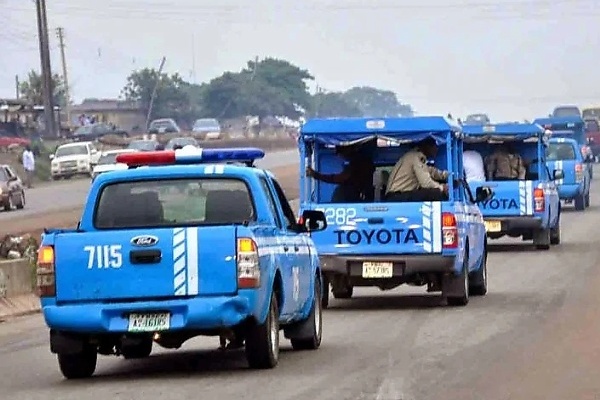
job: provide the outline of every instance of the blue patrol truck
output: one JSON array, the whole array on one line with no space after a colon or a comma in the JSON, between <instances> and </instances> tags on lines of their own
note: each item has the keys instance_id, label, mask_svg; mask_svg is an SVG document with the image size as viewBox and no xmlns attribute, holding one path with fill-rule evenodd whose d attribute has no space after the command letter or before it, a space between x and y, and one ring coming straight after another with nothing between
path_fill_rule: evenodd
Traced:
<instances>
[{"instance_id":1,"label":"blue patrol truck","mask_svg":"<svg viewBox=\"0 0 600 400\"><path fill-rule=\"evenodd\" d=\"M576 211L582 211L590 205L590 176L584 172L586 168L585 164L592 162L589 158L585 158L579 150L580 146L574 139L561 137L549 139L548 146L546 152L546 162L550 170L560 170L564 171L564 177L556 181L558 188L559 198L568 204L573 203Z\"/></svg>"},{"instance_id":2,"label":"blue patrol truck","mask_svg":"<svg viewBox=\"0 0 600 400\"><path fill-rule=\"evenodd\" d=\"M540 125L544 128L552 131L552 138L567 138L575 140L579 144L579 149L578 149L585 161L584 168L584 173L589 175L590 181L593 177L593 163L595 159L594 155L586 137L585 122L580 116L565 116L561 117L538 118L533 122Z\"/></svg>"},{"instance_id":3,"label":"blue patrol truck","mask_svg":"<svg viewBox=\"0 0 600 400\"><path fill-rule=\"evenodd\" d=\"M532 240L537 249L549 249L551 244L555 245L560 243L560 203L555 182L563 178L563 170L549 170L545 161L548 136L544 128L537 124L525 123L504 123L481 126L463 126L465 137L465 150L474 150L484 160L502 146L509 146L512 152L520 155L526 168L524 179L493 179L482 182L470 182L470 186L477 187L485 183L493 188L495 198L479 203L484 217L488 238L497 239L505 236L520 237L524 240ZM486 177L492 176L492 171L486 171Z\"/></svg>"},{"instance_id":4,"label":"blue patrol truck","mask_svg":"<svg viewBox=\"0 0 600 400\"><path fill-rule=\"evenodd\" d=\"M65 378L85 378L94 374L98 355L122 355L126 358L142 358L150 355L154 342L167 349L179 348L186 340L199 335L222 336L243 347L250 368L275 368L279 358L279 332L281 328L295 349L315 349L320 346L322 333L321 302L322 280L317 253L308 232L326 228L326 219L321 211L308 211L303 214L304 226L299 223L275 177L268 171L247 166L264 156L262 149L200 149L190 154L182 150L121 154L116 161L129 165L129 169L101 174L92 184L77 228L45 230L38 254L37 283L45 322L50 329L50 349L57 355L60 368Z\"/></svg>"},{"instance_id":5,"label":"blue patrol truck","mask_svg":"<svg viewBox=\"0 0 600 400\"><path fill-rule=\"evenodd\" d=\"M482 216L477 203L488 199L491 194L485 186L472 191L462 180L462 136L460 127L443 117L320 119L308 120L300 130L299 148L301 155L300 209L304 211L319 210L324 212L327 222L327 229L311 234L319 253L325 288L331 287L334 298L352 298L354 286L377 287L382 290L389 290L404 284L427 287L428 292L442 292L449 305L467 305L470 295L485 295L487 291L487 250L485 229ZM448 200L444 201L385 202L386 179L396 162L419 142L428 138L436 139L439 148L437 159L431 160L438 168L450 171ZM305 177L306 166L325 174L340 172L344 162L336 153L334 147L357 146L358 144L375 163L373 183L373 201L332 203L334 185ZM329 290L323 290L323 306L328 307Z\"/></svg>"}]
</instances>

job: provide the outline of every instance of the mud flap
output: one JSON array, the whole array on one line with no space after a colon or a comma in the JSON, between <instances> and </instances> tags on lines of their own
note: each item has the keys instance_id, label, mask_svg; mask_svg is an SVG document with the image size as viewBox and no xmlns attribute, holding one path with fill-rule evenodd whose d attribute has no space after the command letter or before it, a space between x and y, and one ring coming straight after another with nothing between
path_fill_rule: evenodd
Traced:
<instances>
[{"instance_id":1,"label":"mud flap","mask_svg":"<svg viewBox=\"0 0 600 400\"><path fill-rule=\"evenodd\" d=\"M85 347L86 343L85 339L79 336L51 330L50 333L50 349L52 353L57 354L79 354L83 352Z\"/></svg>"},{"instance_id":2,"label":"mud flap","mask_svg":"<svg viewBox=\"0 0 600 400\"><path fill-rule=\"evenodd\" d=\"M547 249L550 247L551 241L551 233L550 229L541 229L536 231L535 230L533 237L533 242L535 246L539 249Z\"/></svg>"},{"instance_id":3,"label":"mud flap","mask_svg":"<svg viewBox=\"0 0 600 400\"><path fill-rule=\"evenodd\" d=\"M442 294L443 297L459 297L464 295L464 278L462 274L447 273L443 275L441 284Z\"/></svg>"}]
</instances>

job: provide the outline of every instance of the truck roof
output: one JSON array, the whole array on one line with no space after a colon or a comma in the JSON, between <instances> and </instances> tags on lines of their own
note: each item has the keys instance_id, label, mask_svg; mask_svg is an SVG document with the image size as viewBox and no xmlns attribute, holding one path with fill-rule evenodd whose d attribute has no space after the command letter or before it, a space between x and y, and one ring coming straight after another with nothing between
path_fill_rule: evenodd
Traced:
<instances>
[{"instance_id":1,"label":"truck roof","mask_svg":"<svg viewBox=\"0 0 600 400\"><path fill-rule=\"evenodd\" d=\"M476 125L466 125L462 127L466 142L479 142L492 140L507 141L523 141L534 138L538 139L544 137L545 133L545 129L540 125L533 123L497 123L499 124Z\"/></svg>"},{"instance_id":2,"label":"truck roof","mask_svg":"<svg viewBox=\"0 0 600 400\"><path fill-rule=\"evenodd\" d=\"M584 124L583 118L578 116L566 116L562 117L552 117L536 118L533 122L542 126L552 125L567 124Z\"/></svg>"}]
</instances>

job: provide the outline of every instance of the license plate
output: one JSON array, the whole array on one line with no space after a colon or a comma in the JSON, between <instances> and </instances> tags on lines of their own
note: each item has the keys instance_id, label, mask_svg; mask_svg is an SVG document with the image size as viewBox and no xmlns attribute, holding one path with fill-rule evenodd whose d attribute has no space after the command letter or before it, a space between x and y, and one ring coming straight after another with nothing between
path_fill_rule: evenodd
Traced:
<instances>
[{"instance_id":1,"label":"license plate","mask_svg":"<svg viewBox=\"0 0 600 400\"><path fill-rule=\"evenodd\" d=\"M389 278L393 277L393 263L389 262L364 262L362 268L362 278Z\"/></svg>"},{"instance_id":2,"label":"license plate","mask_svg":"<svg viewBox=\"0 0 600 400\"><path fill-rule=\"evenodd\" d=\"M154 332L168 330L170 327L170 313L133 313L129 315L128 330L130 332Z\"/></svg>"},{"instance_id":3,"label":"license plate","mask_svg":"<svg viewBox=\"0 0 600 400\"><path fill-rule=\"evenodd\" d=\"M485 225L487 233L488 232L500 232L501 230L501 221L485 221Z\"/></svg>"}]
</instances>

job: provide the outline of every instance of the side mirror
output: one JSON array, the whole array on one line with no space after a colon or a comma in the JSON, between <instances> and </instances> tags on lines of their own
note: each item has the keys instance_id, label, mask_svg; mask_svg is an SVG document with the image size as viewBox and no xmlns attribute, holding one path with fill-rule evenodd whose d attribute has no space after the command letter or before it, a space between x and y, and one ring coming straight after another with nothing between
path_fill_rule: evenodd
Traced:
<instances>
[{"instance_id":1,"label":"side mirror","mask_svg":"<svg viewBox=\"0 0 600 400\"><path fill-rule=\"evenodd\" d=\"M564 171L561 169L555 169L553 172L553 180L557 180L564 179Z\"/></svg>"},{"instance_id":2,"label":"side mirror","mask_svg":"<svg viewBox=\"0 0 600 400\"><path fill-rule=\"evenodd\" d=\"M327 223L325 214L321 211L313 210L306 210L303 211L300 223L304 228L308 232L315 232L325 230L327 227Z\"/></svg>"},{"instance_id":3,"label":"side mirror","mask_svg":"<svg viewBox=\"0 0 600 400\"><path fill-rule=\"evenodd\" d=\"M50 160L52 160L56 157L55 156L54 154L50 154L49 157Z\"/></svg>"},{"instance_id":4,"label":"side mirror","mask_svg":"<svg viewBox=\"0 0 600 400\"><path fill-rule=\"evenodd\" d=\"M477 187L475 197L475 201L476 203L480 203L488 200L492 198L494 194L493 189L492 191L491 187L485 186L480 186L482 187Z\"/></svg>"}]
</instances>

